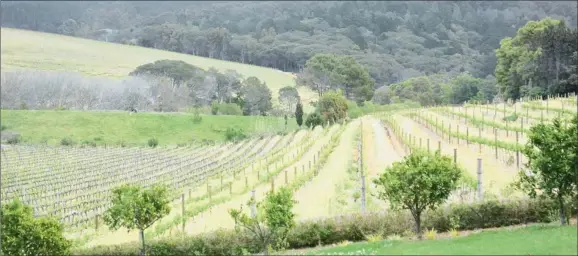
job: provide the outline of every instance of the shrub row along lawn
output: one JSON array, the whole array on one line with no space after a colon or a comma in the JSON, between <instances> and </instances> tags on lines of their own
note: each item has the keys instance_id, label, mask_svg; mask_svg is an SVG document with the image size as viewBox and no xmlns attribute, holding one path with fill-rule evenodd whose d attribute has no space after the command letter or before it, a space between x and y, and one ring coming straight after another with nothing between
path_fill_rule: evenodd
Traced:
<instances>
[{"instance_id":1,"label":"shrub row along lawn","mask_svg":"<svg viewBox=\"0 0 578 256\"><path fill-rule=\"evenodd\" d=\"M474 204L452 205L425 213L423 217L423 228L446 232L452 228L452 220L457 222L457 230L471 230L483 228L499 227L529 223L548 223L556 220L552 217L557 215L557 208L555 203L549 200L520 200L502 203L498 201L486 201ZM414 222L409 212L391 212L356 214L316 220L312 220L298 223L290 232L287 240L289 249L308 248L323 245L330 245L345 241L357 242L367 240L367 236L376 235L383 237L411 233L414 228ZM147 255L241 255L245 253L258 253L261 249L260 245L244 233L237 233L233 230L220 230L218 231L183 238L179 236L174 238L151 242L147 249ZM139 255L139 243L131 243L114 246L100 246L88 249L79 249L73 252L74 255Z\"/></svg>"},{"instance_id":2,"label":"shrub row along lawn","mask_svg":"<svg viewBox=\"0 0 578 256\"><path fill-rule=\"evenodd\" d=\"M575 226L559 226L533 225L528 227L510 230L506 229L482 232L463 237L448 239L417 241L396 241L388 240L368 243L364 242L341 247L317 250L305 253L309 255L337 254L372 255L399 255L403 254L410 255L463 255L480 254L491 255L495 254L508 255L574 255L578 254L577 245L577 234Z\"/></svg>"}]
</instances>

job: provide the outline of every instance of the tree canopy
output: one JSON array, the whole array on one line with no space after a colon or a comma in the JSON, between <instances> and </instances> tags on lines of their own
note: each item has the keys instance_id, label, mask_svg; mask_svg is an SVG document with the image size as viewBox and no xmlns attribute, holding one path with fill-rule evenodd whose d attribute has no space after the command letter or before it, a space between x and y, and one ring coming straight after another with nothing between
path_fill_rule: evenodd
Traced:
<instances>
[{"instance_id":1,"label":"tree canopy","mask_svg":"<svg viewBox=\"0 0 578 256\"><path fill-rule=\"evenodd\" d=\"M470 72L473 76L482 78L494 73L496 66L495 49L500 48L500 40L513 35L529 21L554 17L575 28L577 21L577 5L575 1L533 2L490 2L486 1L420 2L371 1L365 2L344 1L244 2L165 2L161 4L150 2L13 2L2 1L1 16L2 26L28 29L161 49L279 69L288 72L300 72L310 58L319 53L328 53L351 56L366 68L376 83L376 88L413 77L444 73L452 75L466 71Z\"/></svg>"}]
</instances>

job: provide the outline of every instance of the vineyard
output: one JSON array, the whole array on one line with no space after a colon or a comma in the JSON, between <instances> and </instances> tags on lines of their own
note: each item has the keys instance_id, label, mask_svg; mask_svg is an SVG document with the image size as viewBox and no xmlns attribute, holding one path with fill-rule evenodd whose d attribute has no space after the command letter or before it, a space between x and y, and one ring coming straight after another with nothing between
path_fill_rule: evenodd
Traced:
<instances>
[{"instance_id":1,"label":"vineyard","mask_svg":"<svg viewBox=\"0 0 578 256\"><path fill-rule=\"evenodd\" d=\"M173 200L170 214L157 222L144 232L147 240L207 232L222 228L234 228L234 223L227 210L246 204L251 196L262 199L267 192L283 186L294 190L296 219L302 220L363 211L379 211L388 205L373 196L375 188L372 181L386 167L416 149L439 150L465 169L469 175L452 197L452 201L471 202L491 197L505 199L520 196L508 186L527 161L520 152L526 140L526 135L532 125L559 117L568 119L576 114L576 97L568 98L557 97L546 100L526 100L512 104L463 105L400 110L378 113L360 118L343 125L337 124L327 128L302 129L285 136L272 136L248 139L240 142L192 147L152 148L90 148L35 146L2 146L1 159L2 203L16 198L33 207L35 216L54 216L64 224L67 236L72 239L77 247L117 244L138 241L136 233L121 229L112 232L103 224L102 215L110 205L111 189L126 183L148 187L154 184L163 184L169 186Z\"/></svg>"}]
</instances>

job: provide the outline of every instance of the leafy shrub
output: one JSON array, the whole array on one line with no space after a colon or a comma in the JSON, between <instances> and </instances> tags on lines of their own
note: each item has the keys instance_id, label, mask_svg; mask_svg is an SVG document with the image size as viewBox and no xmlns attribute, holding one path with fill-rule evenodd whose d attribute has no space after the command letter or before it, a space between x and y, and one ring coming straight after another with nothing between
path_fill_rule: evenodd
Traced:
<instances>
[{"instance_id":1,"label":"leafy shrub","mask_svg":"<svg viewBox=\"0 0 578 256\"><path fill-rule=\"evenodd\" d=\"M34 218L32 208L23 204L17 199L7 204L3 205L0 211L2 235L2 254L9 255L68 255L72 243L63 236L63 227L57 220L50 218Z\"/></svg>"},{"instance_id":2,"label":"leafy shrub","mask_svg":"<svg viewBox=\"0 0 578 256\"><path fill-rule=\"evenodd\" d=\"M366 240L368 234L395 239L399 238L400 233L404 236L413 236L414 223L410 213L403 212L355 214L324 219L300 222L289 232L287 237L288 249L294 249L335 244L345 241L356 242ZM428 211L423 215L423 226L427 229L434 229L438 232L446 232L452 230L452 226L460 226L454 230L472 230L482 228L500 227L525 223L550 223L549 212L558 209L553 201L546 199L535 199L514 201L502 203L498 201L487 201L473 204L453 205ZM261 251L259 243L242 233L237 233L233 230L220 230L215 232L189 237L177 240L152 242L147 250L149 255L241 255L245 253L257 253ZM139 245L135 243L110 247L103 246L77 251L74 255L138 255Z\"/></svg>"},{"instance_id":3,"label":"leafy shrub","mask_svg":"<svg viewBox=\"0 0 578 256\"><path fill-rule=\"evenodd\" d=\"M219 110L219 106L217 102L215 101L214 100L211 104L211 114L213 115L217 115Z\"/></svg>"},{"instance_id":4,"label":"leafy shrub","mask_svg":"<svg viewBox=\"0 0 578 256\"><path fill-rule=\"evenodd\" d=\"M193 113L193 118L192 120L194 124L200 124L202 121L202 117L199 112L200 111L195 111L194 115Z\"/></svg>"},{"instance_id":5,"label":"leafy shrub","mask_svg":"<svg viewBox=\"0 0 578 256\"><path fill-rule=\"evenodd\" d=\"M518 115L515 113L512 114L504 117L501 119L506 122L514 122L518 120Z\"/></svg>"},{"instance_id":6,"label":"leafy shrub","mask_svg":"<svg viewBox=\"0 0 578 256\"><path fill-rule=\"evenodd\" d=\"M309 115L308 116L305 122L305 125L310 128L313 128L319 125L323 125L324 123L324 121L322 117L319 113L314 112Z\"/></svg>"},{"instance_id":7,"label":"leafy shrub","mask_svg":"<svg viewBox=\"0 0 578 256\"><path fill-rule=\"evenodd\" d=\"M426 239L430 240L434 240L436 238L437 232L433 227L431 230L426 230L425 235Z\"/></svg>"},{"instance_id":8,"label":"leafy shrub","mask_svg":"<svg viewBox=\"0 0 578 256\"><path fill-rule=\"evenodd\" d=\"M7 136L6 143L13 145L18 144L21 142L21 135L16 133L12 133L14 134L9 134L9 136Z\"/></svg>"},{"instance_id":9,"label":"leafy shrub","mask_svg":"<svg viewBox=\"0 0 578 256\"><path fill-rule=\"evenodd\" d=\"M3 125L0 125L0 131L3 131L7 129L7 126Z\"/></svg>"},{"instance_id":10,"label":"leafy shrub","mask_svg":"<svg viewBox=\"0 0 578 256\"><path fill-rule=\"evenodd\" d=\"M230 127L225 130L225 137L226 141L236 141L244 139L248 137L245 133L243 129L236 127Z\"/></svg>"},{"instance_id":11,"label":"leafy shrub","mask_svg":"<svg viewBox=\"0 0 578 256\"><path fill-rule=\"evenodd\" d=\"M239 105L238 105L234 103L221 103L223 104L218 104L218 110L219 114L226 115L243 115L243 112Z\"/></svg>"},{"instance_id":12,"label":"leafy shrub","mask_svg":"<svg viewBox=\"0 0 578 256\"><path fill-rule=\"evenodd\" d=\"M150 138L147 143L149 147L154 148L158 146L158 140L155 138Z\"/></svg>"},{"instance_id":13,"label":"leafy shrub","mask_svg":"<svg viewBox=\"0 0 578 256\"><path fill-rule=\"evenodd\" d=\"M91 141L86 140L82 142L81 145L82 146L86 146L95 147L97 146L96 143L97 142Z\"/></svg>"},{"instance_id":14,"label":"leafy shrub","mask_svg":"<svg viewBox=\"0 0 578 256\"><path fill-rule=\"evenodd\" d=\"M61 139L60 144L60 145L65 146L71 146L75 145L75 141L71 138L69 137L65 137Z\"/></svg>"}]
</instances>

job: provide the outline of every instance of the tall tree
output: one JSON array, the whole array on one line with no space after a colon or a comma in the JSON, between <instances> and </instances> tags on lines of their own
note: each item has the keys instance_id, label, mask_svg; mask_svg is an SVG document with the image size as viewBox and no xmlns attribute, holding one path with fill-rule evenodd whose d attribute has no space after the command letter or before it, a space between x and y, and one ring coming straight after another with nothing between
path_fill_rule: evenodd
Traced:
<instances>
[{"instance_id":1,"label":"tall tree","mask_svg":"<svg viewBox=\"0 0 578 256\"><path fill-rule=\"evenodd\" d=\"M351 56L339 56L332 54L317 54L308 60L303 71L299 76L298 82L311 88L317 92L321 97L325 91L341 89L347 98L355 101L359 103L372 99L375 88L373 79L370 76L366 68L361 65Z\"/></svg>"},{"instance_id":2,"label":"tall tree","mask_svg":"<svg viewBox=\"0 0 578 256\"><path fill-rule=\"evenodd\" d=\"M576 29L568 28L564 21L548 18L538 21L531 21L519 29L513 38L507 37L500 42L500 48L495 51L498 61L495 72L501 93L507 98L517 99L526 96L541 96L558 93L577 92L578 88L571 86L565 86L564 81L571 76L572 53L576 51L578 44L576 40L578 33Z\"/></svg>"},{"instance_id":3,"label":"tall tree","mask_svg":"<svg viewBox=\"0 0 578 256\"><path fill-rule=\"evenodd\" d=\"M530 128L528 136L528 141L523 151L528 159L527 169L520 171L517 181L515 185L530 196L535 197L541 194L554 200L558 203L560 219L563 225L567 223L567 212L565 212L565 206L567 197L575 198L577 195L578 183L577 185L578 175L576 168L578 165L578 116L575 116L567 128L557 117L551 124L538 124Z\"/></svg>"},{"instance_id":4,"label":"tall tree","mask_svg":"<svg viewBox=\"0 0 578 256\"><path fill-rule=\"evenodd\" d=\"M265 83L260 81L257 77L248 77L244 82L242 93L244 97L244 106L243 111L245 115L265 115L272 107L272 94L270 90Z\"/></svg>"},{"instance_id":5,"label":"tall tree","mask_svg":"<svg viewBox=\"0 0 578 256\"><path fill-rule=\"evenodd\" d=\"M289 86L288 86L281 88L279 91L279 102L284 105L287 111L287 112L291 112L300 101L301 100L298 92L295 87Z\"/></svg>"},{"instance_id":6,"label":"tall tree","mask_svg":"<svg viewBox=\"0 0 578 256\"><path fill-rule=\"evenodd\" d=\"M296 121L299 127L301 127L303 123L303 116L304 112L303 111L303 107L301 103L299 102L296 107L295 113Z\"/></svg>"},{"instance_id":7,"label":"tall tree","mask_svg":"<svg viewBox=\"0 0 578 256\"><path fill-rule=\"evenodd\" d=\"M135 229L139 230L139 239L141 243L141 256L146 254L145 240L144 231L152 225L170 212L169 199L168 191L165 187L159 186L154 186L148 189L141 190L139 186L123 185L112 190L112 206L104 213L103 220L111 229L115 230L121 227L126 227L128 230Z\"/></svg>"}]
</instances>

